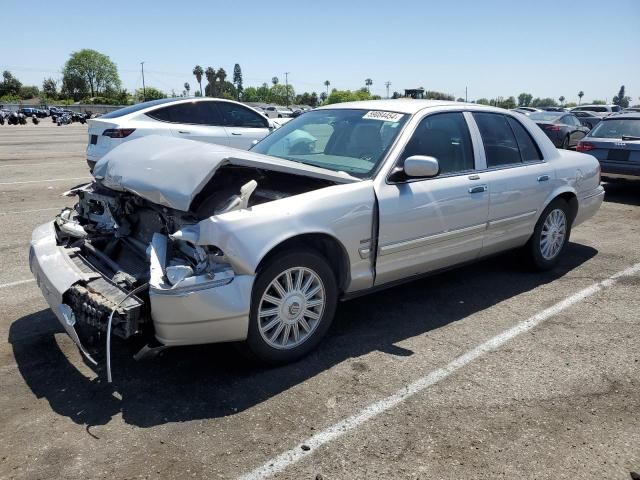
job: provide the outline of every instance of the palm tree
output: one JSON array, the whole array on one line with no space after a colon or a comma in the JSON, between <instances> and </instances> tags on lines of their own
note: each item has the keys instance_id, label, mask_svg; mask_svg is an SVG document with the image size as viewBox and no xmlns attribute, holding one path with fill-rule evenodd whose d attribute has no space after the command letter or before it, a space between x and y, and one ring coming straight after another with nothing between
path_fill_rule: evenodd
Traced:
<instances>
[{"instance_id":1,"label":"palm tree","mask_svg":"<svg viewBox=\"0 0 640 480\"><path fill-rule=\"evenodd\" d=\"M579 91L578 95L579 99L579 105L581 104L581 100L584 95L584 92L583 91Z\"/></svg>"},{"instance_id":2,"label":"palm tree","mask_svg":"<svg viewBox=\"0 0 640 480\"><path fill-rule=\"evenodd\" d=\"M326 88L326 91L328 97L329 88L330 84L330 81L329 80L325 80L324 84Z\"/></svg>"},{"instance_id":3,"label":"palm tree","mask_svg":"<svg viewBox=\"0 0 640 480\"><path fill-rule=\"evenodd\" d=\"M565 100L565 97L564 96L560 96L559 99L561 105L563 105Z\"/></svg>"},{"instance_id":4,"label":"palm tree","mask_svg":"<svg viewBox=\"0 0 640 480\"><path fill-rule=\"evenodd\" d=\"M205 72L205 75L208 83L209 89L209 96L214 96L214 85L216 78L216 71L212 67L208 67Z\"/></svg>"},{"instance_id":5,"label":"palm tree","mask_svg":"<svg viewBox=\"0 0 640 480\"><path fill-rule=\"evenodd\" d=\"M190 84L187 82L184 83L184 88L186 92L186 96L188 96L190 91Z\"/></svg>"},{"instance_id":6,"label":"palm tree","mask_svg":"<svg viewBox=\"0 0 640 480\"><path fill-rule=\"evenodd\" d=\"M367 89L367 90L370 94L370 87L373 83L372 79L368 78L365 81L365 85Z\"/></svg>"},{"instance_id":7,"label":"palm tree","mask_svg":"<svg viewBox=\"0 0 640 480\"><path fill-rule=\"evenodd\" d=\"M201 66L197 65L196 65L193 70L193 75L195 76L198 83L200 87L200 94L202 97L202 89L201 82L204 72Z\"/></svg>"},{"instance_id":8,"label":"palm tree","mask_svg":"<svg viewBox=\"0 0 640 480\"><path fill-rule=\"evenodd\" d=\"M221 67L216 74L221 83L223 83L226 81L227 75L226 71Z\"/></svg>"},{"instance_id":9,"label":"palm tree","mask_svg":"<svg viewBox=\"0 0 640 480\"><path fill-rule=\"evenodd\" d=\"M279 80L277 76L273 76L275 77L272 77L272 83L273 85L277 85L279 82Z\"/></svg>"}]
</instances>

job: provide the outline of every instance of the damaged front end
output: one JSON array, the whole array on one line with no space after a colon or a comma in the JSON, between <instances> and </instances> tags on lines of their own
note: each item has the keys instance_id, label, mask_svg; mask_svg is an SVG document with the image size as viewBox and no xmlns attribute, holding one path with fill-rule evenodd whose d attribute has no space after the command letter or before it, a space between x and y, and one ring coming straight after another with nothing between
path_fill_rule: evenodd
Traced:
<instances>
[{"instance_id":1,"label":"damaged front end","mask_svg":"<svg viewBox=\"0 0 640 480\"><path fill-rule=\"evenodd\" d=\"M75 207L64 209L53 221L36 229L31 242L30 266L47 301L67 331L85 355L90 357L81 339L106 339L108 351L111 334L126 339L136 336L142 337L150 344L166 346L236 341L247 339L251 292L256 271L244 261L249 255L228 239L248 233L221 231L204 242L192 233L203 223L215 222L227 213L240 213L254 206L333 185L332 180L299 176L252 167L227 164L217 166L214 175L190 194L189 203L182 201L186 197L158 191L165 204L172 197L180 209L150 200L151 190L135 191L132 187L120 188L101 179L72 189L65 195L78 197Z\"/></svg>"}]
</instances>

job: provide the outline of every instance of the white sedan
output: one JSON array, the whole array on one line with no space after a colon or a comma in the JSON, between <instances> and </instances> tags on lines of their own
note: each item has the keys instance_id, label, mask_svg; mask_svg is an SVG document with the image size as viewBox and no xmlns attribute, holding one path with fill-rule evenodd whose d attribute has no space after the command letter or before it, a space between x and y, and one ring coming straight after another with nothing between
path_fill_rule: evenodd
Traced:
<instances>
[{"instance_id":1,"label":"white sedan","mask_svg":"<svg viewBox=\"0 0 640 480\"><path fill-rule=\"evenodd\" d=\"M95 181L70 191L79 202L33 232L29 264L44 295L64 327L85 352L75 326L109 336L142 337L158 347L216 342L244 342L248 351L267 364L292 361L313 350L327 331L339 302L514 248L532 267L542 270L555 268L566 249L572 229L595 214L603 199L599 162L591 155L558 149L528 117L502 109L464 103L415 100L381 100L332 105L314 110L287 122L248 151L173 138L151 136L122 145L105 156L94 168Z\"/></svg>"},{"instance_id":2,"label":"white sedan","mask_svg":"<svg viewBox=\"0 0 640 480\"><path fill-rule=\"evenodd\" d=\"M241 149L248 149L257 141L264 137L277 126L256 110L237 102L222 99L204 98L175 99L175 98L145 102L117 110L88 121L89 127L89 139L86 153L89 166L92 170L97 161L113 148L127 141L149 135L166 135L228 146Z\"/></svg>"}]
</instances>

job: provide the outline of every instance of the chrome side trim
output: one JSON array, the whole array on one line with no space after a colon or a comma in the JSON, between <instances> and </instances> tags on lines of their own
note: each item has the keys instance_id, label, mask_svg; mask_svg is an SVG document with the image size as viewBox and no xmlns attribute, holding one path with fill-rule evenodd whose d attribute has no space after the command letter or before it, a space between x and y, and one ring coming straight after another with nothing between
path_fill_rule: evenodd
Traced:
<instances>
[{"instance_id":1,"label":"chrome side trim","mask_svg":"<svg viewBox=\"0 0 640 480\"><path fill-rule=\"evenodd\" d=\"M521 214L496 220L492 220L488 222L488 228L491 228L495 226L508 225L506 224L514 223L528 219L535 216L537 209L532 211Z\"/></svg>"},{"instance_id":2,"label":"chrome side trim","mask_svg":"<svg viewBox=\"0 0 640 480\"><path fill-rule=\"evenodd\" d=\"M449 240L455 238L466 236L474 233L484 231L487 227L487 223L480 224L440 233L386 245L379 247L379 254L381 256L395 253L401 251L425 246Z\"/></svg>"}]
</instances>

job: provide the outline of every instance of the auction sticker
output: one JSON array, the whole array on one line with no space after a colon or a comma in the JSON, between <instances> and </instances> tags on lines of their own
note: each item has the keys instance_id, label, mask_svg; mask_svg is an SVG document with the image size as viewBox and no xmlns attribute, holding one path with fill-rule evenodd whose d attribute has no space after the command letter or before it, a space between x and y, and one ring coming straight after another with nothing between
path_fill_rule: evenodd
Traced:
<instances>
[{"instance_id":1,"label":"auction sticker","mask_svg":"<svg viewBox=\"0 0 640 480\"><path fill-rule=\"evenodd\" d=\"M370 119L384 121L394 122L398 122L405 115L398 113L394 112L382 111L369 111L361 118L366 119Z\"/></svg>"}]
</instances>

